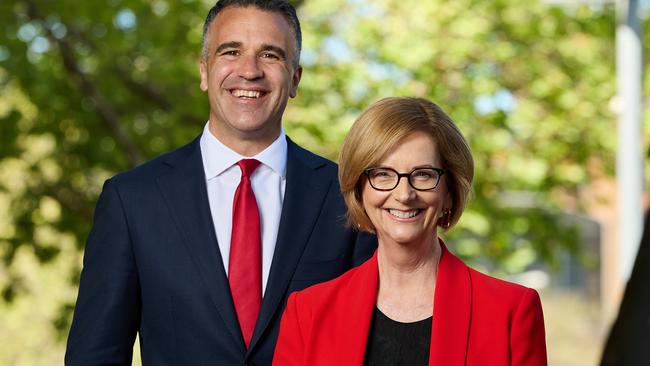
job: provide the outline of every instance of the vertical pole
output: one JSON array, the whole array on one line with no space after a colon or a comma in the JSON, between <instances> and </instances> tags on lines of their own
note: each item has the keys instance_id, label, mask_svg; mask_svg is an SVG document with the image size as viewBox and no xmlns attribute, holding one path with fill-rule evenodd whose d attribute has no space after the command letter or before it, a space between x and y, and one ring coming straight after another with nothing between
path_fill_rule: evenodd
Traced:
<instances>
[{"instance_id":1,"label":"vertical pole","mask_svg":"<svg viewBox=\"0 0 650 366\"><path fill-rule=\"evenodd\" d=\"M641 116L642 50L640 24L638 14L639 0L617 0L616 63L618 95L621 105L618 123L618 143L616 164L619 208L619 255L618 282L622 290L628 279L637 254L643 225L642 201L643 185L642 163L643 159L641 137Z\"/></svg>"}]
</instances>

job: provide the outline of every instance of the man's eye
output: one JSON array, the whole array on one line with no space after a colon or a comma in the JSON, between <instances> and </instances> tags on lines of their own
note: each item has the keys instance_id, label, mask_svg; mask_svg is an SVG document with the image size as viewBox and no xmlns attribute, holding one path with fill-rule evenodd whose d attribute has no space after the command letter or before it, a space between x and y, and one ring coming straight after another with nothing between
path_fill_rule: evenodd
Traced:
<instances>
[{"instance_id":1,"label":"man's eye","mask_svg":"<svg viewBox=\"0 0 650 366\"><path fill-rule=\"evenodd\" d=\"M236 50L227 50L229 51L225 51L220 55L232 56L236 56L240 53Z\"/></svg>"},{"instance_id":2,"label":"man's eye","mask_svg":"<svg viewBox=\"0 0 650 366\"><path fill-rule=\"evenodd\" d=\"M279 59L279 58L276 54L267 52L266 53L262 53L261 56L262 58L275 59Z\"/></svg>"}]
</instances>

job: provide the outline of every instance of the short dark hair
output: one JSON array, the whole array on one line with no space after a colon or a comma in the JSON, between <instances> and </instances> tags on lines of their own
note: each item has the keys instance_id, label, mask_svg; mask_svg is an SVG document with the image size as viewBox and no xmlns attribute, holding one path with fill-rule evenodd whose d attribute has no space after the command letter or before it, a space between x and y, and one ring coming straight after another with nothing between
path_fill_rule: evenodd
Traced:
<instances>
[{"instance_id":1,"label":"short dark hair","mask_svg":"<svg viewBox=\"0 0 650 366\"><path fill-rule=\"evenodd\" d=\"M302 37L300 23L297 16L295 8L286 0L218 0L215 4L209 11L204 23L202 37L202 50L201 57L204 58L207 56L207 50L206 39L209 27L218 13L224 9L231 6L242 7L247 7L252 6L261 10L271 12L275 12L281 14L287 21L293 30L296 44L296 53L294 56L294 66L298 66L302 47Z\"/></svg>"}]
</instances>

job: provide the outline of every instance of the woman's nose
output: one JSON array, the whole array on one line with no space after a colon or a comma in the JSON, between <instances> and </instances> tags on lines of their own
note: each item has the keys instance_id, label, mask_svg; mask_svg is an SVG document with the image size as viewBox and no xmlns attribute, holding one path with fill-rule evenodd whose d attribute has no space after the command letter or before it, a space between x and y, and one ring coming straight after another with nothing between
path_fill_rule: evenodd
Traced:
<instances>
[{"instance_id":1,"label":"woman's nose","mask_svg":"<svg viewBox=\"0 0 650 366\"><path fill-rule=\"evenodd\" d=\"M398 183L397 187L392 191L395 198L397 200L404 203L408 202L415 198L416 191L410 184L407 177L402 177Z\"/></svg>"}]
</instances>

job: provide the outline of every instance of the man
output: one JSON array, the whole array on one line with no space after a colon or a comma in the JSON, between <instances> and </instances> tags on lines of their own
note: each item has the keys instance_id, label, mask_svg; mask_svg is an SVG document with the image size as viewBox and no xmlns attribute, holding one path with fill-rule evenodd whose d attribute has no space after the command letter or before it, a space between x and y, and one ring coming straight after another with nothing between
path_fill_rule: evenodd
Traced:
<instances>
[{"instance_id":1,"label":"man","mask_svg":"<svg viewBox=\"0 0 650 366\"><path fill-rule=\"evenodd\" d=\"M292 292L335 277L369 257L374 248L373 239L360 237L343 227L345 209L336 180L336 165L297 146L285 136L280 123L288 98L295 97L302 70L299 64L301 33L294 9L284 0L221 0L210 10L204 26L203 52L200 61L201 89L207 92L210 105L209 120L202 134L188 145L108 180L98 201L93 228L88 239L76 308L67 346L66 365L131 364L134 338L139 331L142 357L144 365L270 365L286 298Z\"/></svg>"},{"instance_id":2,"label":"man","mask_svg":"<svg viewBox=\"0 0 650 366\"><path fill-rule=\"evenodd\" d=\"M626 287L617 318L613 324L603 350L601 366L623 366L650 365L650 227L650 212L646 212L645 226L635 263Z\"/></svg>"}]
</instances>

